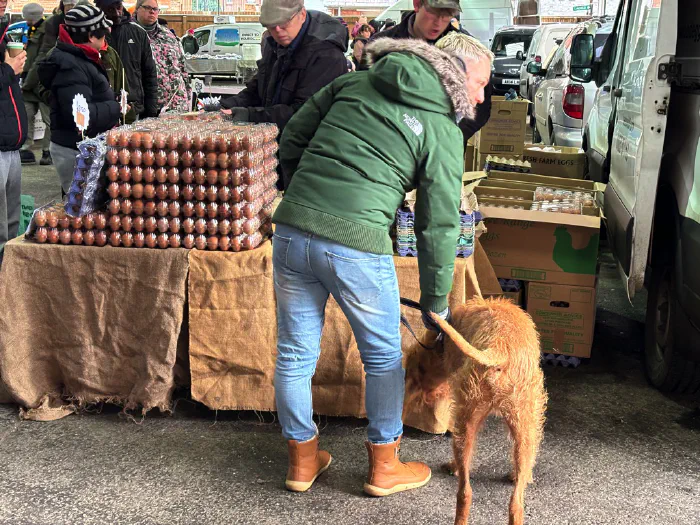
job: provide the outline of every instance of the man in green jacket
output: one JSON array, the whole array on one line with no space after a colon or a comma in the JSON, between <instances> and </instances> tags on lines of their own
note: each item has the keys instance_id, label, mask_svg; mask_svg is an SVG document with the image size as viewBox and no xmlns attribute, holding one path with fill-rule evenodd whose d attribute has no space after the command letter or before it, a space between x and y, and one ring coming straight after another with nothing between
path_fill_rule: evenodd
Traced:
<instances>
[{"instance_id":1,"label":"man in green jacket","mask_svg":"<svg viewBox=\"0 0 700 525\"><path fill-rule=\"evenodd\" d=\"M441 50L418 40L379 39L366 47L372 69L340 77L309 100L288 123L280 142L280 160L287 190L275 214L273 266L278 315L278 341L275 380L276 403L284 437L288 440L289 462L286 485L289 490L305 491L330 463L330 454L318 449L317 430L312 418L311 381L320 351L320 341L327 299L332 293L352 327L365 370L368 429L369 478L363 489L370 495L381 496L419 487L430 481L430 469L422 463L401 463L398 458L404 390L401 346L399 293L389 229L407 192L417 188L415 231L417 239L422 310L427 328L438 331L427 312L436 312L444 319L449 317L447 297L452 285L456 243L458 236L464 148L458 120L474 117L474 105L482 103L491 72L490 51L473 39L458 52Z\"/></svg>"}]
</instances>

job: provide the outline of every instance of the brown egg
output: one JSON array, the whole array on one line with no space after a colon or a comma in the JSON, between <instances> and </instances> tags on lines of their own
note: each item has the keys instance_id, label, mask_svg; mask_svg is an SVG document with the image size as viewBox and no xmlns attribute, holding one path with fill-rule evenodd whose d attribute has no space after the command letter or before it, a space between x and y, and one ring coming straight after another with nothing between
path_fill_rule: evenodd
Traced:
<instances>
[{"instance_id":1,"label":"brown egg","mask_svg":"<svg viewBox=\"0 0 700 525\"><path fill-rule=\"evenodd\" d=\"M226 203L222 203L218 208L218 214L220 219L226 219L230 218L231 214L231 208L230 204Z\"/></svg>"},{"instance_id":2,"label":"brown egg","mask_svg":"<svg viewBox=\"0 0 700 525\"><path fill-rule=\"evenodd\" d=\"M226 202L229 200L230 196L230 189L226 186L221 186L218 190L218 199L222 202Z\"/></svg>"},{"instance_id":3,"label":"brown egg","mask_svg":"<svg viewBox=\"0 0 700 525\"><path fill-rule=\"evenodd\" d=\"M148 167L150 168L145 168L143 171L143 181L147 183L153 183L155 180L155 172L154 168Z\"/></svg>"},{"instance_id":4,"label":"brown egg","mask_svg":"<svg viewBox=\"0 0 700 525\"><path fill-rule=\"evenodd\" d=\"M168 155L167 154L164 150L160 149L156 151L155 156L155 165L162 167L166 165L167 163L167 159Z\"/></svg>"},{"instance_id":5,"label":"brown egg","mask_svg":"<svg viewBox=\"0 0 700 525\"><path fill-rule=\"evenodd\" d=\"M217 236L210 236L207 240L207 247L209 250L214 251L218 249L219 239Z\"/></svg>"},{"instance_id":6,"label":"brown egg","mask_svg":"<svg viewBox=\"0 0 700 525\"><path fill-rule=\"evenodd\" d=\"M157 237L155 233L148 233L145 237L145 243L148 248L155 248L157 244Z\"/></svg>"},{"instance_id":7,"label":"brown egg","mask_svg":"<svg viewBox=\"0 0 700 525\"><path fill-rule=\"evenodd\" d=\"M140 166L142 163L143 153L139 150L133 150L131 153L131 157L130 161L133 166Z\"/></svg>"},{"instance_id":8,"label":"brown egg","mask_svg":"<svg viewBox=\"0 0 700 525\"><path fill-rule=\"evenodd\" d=\"M129 141L129 145L130 145L132 149L137 149L141 147L142 141L142 134L139 132L134 132L131 136Z\"/></svg>"},{"instance_id":9,"label":"brown egg","mask_svg":"<svg viewBox=\"0 0 700 525\"><path fill-rule=\"evenodd\" d=\"M144 149L151 149L153 146L154 141L153 136L151 133L145 132L142 135L142 140L141 144Z\"/></svg>"},{"instance_id":10,"label":"brown egg","mask_svg":"<svg viewBox=\"0 0 700 525\"><path fill-rule=\"evenodd\" d=\"M167 155L167 164L172 167L176 166L179 162L179 155L177 151L170 151Z\"/></svg>"},{"instance_id":11,"label":"brown egg","mask_svg":"<svg viewBox=\"0 0 700 525\"><path fill-rule=\"evenodd\" d=\"M194 248L195 243L195 239L193 235L189 234L184 236L182 240L182 244L185 248L190 249Z\"/></svg>"},{"instance_id":12,"label":"brown egg","mask_svg":"<svg viewBox=\"0 0 700 525\"><path fill-rule=\"evenodd\" d=\"M113 231L109 236L109 244L114 247L119 247L121 243L121 234L117 231Z\"/></svg>"},{"instance_id":13,"label":"brown egg","mask_svg":"<svg viewBox=\"0 0 700 525\"><path fill-rule=\"evenodd\" d=\"M206 163L206 157L204 152L200 151L196 151L193 156L193 165L198 168L199 168L203 167Z\"/></svg>"},{"instance_id":14,"label":"brown egg","mask_svg":"<svg viewBox=\"0 0 700 525\"><path fill-rule=\"evenodd\" d=\"M124 148L119 150L118 157L119 162L123 165L125 165L129 164L131 157L131 153L128 149Z\"/></svg>"},{"instance_id":15,"label":"brown egg","mask_svg":"<svg viewBox=\"0 0 700 525\"><path fill-rule=\"evenodd\" d=\"M214 169L213 169L206 171L206 182L211 185L213 185L217 183L218 179L218 171Z\"/></svg>"},{"instance_id":16,"label":"brown egg","mask_svg":"<svg viewBox=\"0 0 700 525\"><path fill-rule=\"evenodd\" d=\"M205 146L206 150L212 152L216 150L217 146L217 137L214 135L210 135L206 137L205 142Z\"/></svg>"},{"instance_id":17,"label":"brown egg","mask_svg":"<svg viewBox=\"0 0 700 525\"><path fill-rule=\"evenodd\" d=\"M129 233L132 229L133 224L133 220L131 216L127 215L126 215L122 217L121 222L121 229Z\"/></svg>"},{"instance_id":18,"label":"brown egg","mask_svg":"<svg viewBox=\"0 0 700 525\"><path fill-rule=\"evenodd\" d=\"M38 227L34 234L34 238L37 242L41 243L45 243L47 241L48 237L48 232L47 228L43 227Z\"/></svg>"},{"instance_id":19,"label":"brown egg","mask_svg":"<svg viewBox=\"0 0 700 525\"><path fill-rule=\"evenodd\" d=\"M155 215L156 211L156 203L153 201L146 201L144 205L144 213L145 215L150 217Z\"/></svg>"},{"instance_id":20,"label":"brown egg","mask_svg":"<svg viewBox=\"0 0 700 525\"><path fill-rule=\"evenodd\" d=\"M218 222L218 232L223 235L227 235L230 233L231 229L230 221L226 219L223 219Z\"/></svg>"},{"instance_id":21,"label":"brown egg","mask_svg":"<svg viewBox=\"0 0 700 525\"><path fill-rule=\"evenodd\" d=\"M218 204L215 202L211 202L206 205L207 217L211 219L215 219L218 215Z\"/></svg>"},{"instance_id":22,"label":"brown egg","mask_svg":"<svg viewBox=\"0 0 700 525\"><path fill-rule=\"evenodd\" d=\"M107 168L107 172L106 172L108 180L112 182L118 181L119 177L119 169L116 165L112 165Z\"/></svg>"},{"instance_id":23,"label":"brown egg","mask_svg":"<svg viewBox=\"0 0 700 525\"><path fill-rule=\"evenodd\" d=\"M157 236L157 244L159 248L163 249L168 248L169 244L169 235L165 233L162 233Z\"/></svg>"},{"instance_id":24,"label":"brown egg","mask_svg":"<svg viewBox=\"0 0 700 525\"><path fill-rule=\"evenodd\" d=\"M162 217L157 220L157 228L159 232L163 233L168 231L169 229L169 223L167 218L163 217Z\"/></svg>"},{"instance_id":25,"label":"brown egg","mask_svg":"<svg viewBox=\"0 0 700 525\"><path fill-rule=\"evenodd\" d=\"M243 167L243 161L242 163L243 156L246 152L237 152L237 153L230 155L230 166L235 169L239 169Z\"/></svg>"},{"instance_id":26,"label":"brown egg","mask_svg":"<svg viewBox=\"0 0 700 525\"><path fill-rule=\"evenodd\" d=\"M106 144L109 146L117 146L119 142L119 132L115 130L111 130L107 133L106 138Z\"/></svg>"},{"instance_id":27,"label":"brown egg","mask_svg":"<svg viewBox=\"0 0 700 525\"><path fill-rule=\"evenodd\" d=\"M219 250L224 251L228 251L230 248L230 238L226 235L220 235L219 237L218 246Z\"/></svg>"},{"instance_id":28,"label":"brown egg","mask_svg":"<svg viewBox=\"0 0 700 525\"><path fill-rule=\"evenodd\" d=\"M218 171L218 183L223 186L227 186L229 183L231 179L229 170L225 169L223 169Z\"/></svg>"},{"instance_id":29,"label":"brown egg","mask_svg":"<svg viewBox=\"0 0 700 525\"><path fill-rule=\"evenodd\" d=\"M91 213L83 217L83 227L86 229L90 230L94 229L95 225L95 214Z\"/></svg>"},{"instance_id":30,"label":"brown egg","mask_svg":"<svg viewBox=\"0 0 700 525\"><path fill-rule=\"evenodd\" d=\"M163 168L157 168L155 172L155 178L158 183L165 183L167 180L167 169Z\"/></svg>"},{"instance_id":31,"label":"brown egg","mask_svg":"<svg viewBox=\"0 0 700 525\"><path fill-rule=\"evenodd\" d=\"M217 158L217 154L213 152L206 154L205 160L207 167L211 168L215 168L217 165L218 160Z\"/></svg>"},{"instance_id":32,"label":"brown egg","mask_svg":"<svg viewBox=\"0 0 700 525\"><path fill-rule=\"evenodd\" d=\"M157 203L156 208L156 212L160 217L164 217L168 215L169 207L168 203L166 201L162 201Z\"/></svg>"},{"instance_id":33,"label":"brown egg","mask_svg":"<svg viewBox=\"0 0 700 525\"><path fill-rule=\"evenodd\" d=\"M235 236L241 235L242 233L242 225L243 221L241 220L235 220L231 222L231 234Z\"/></svg>"},{"instance_id":34,"label":"brown egg","mask_svg":"<svg viewBox=\"0 0 700 525\"><path fill-rule=\"evenodd\" d=\"M181 207L179 202L175 201L173 201L168 204L168 212L171 217L177 217L180 215L180 211Z\"/></svg>"},{"instance_id":35,"label":"brown egg","mask_svg":"<svg viewBox=\"0 0 700 525\"><path fill-rule=\"evenodd\" d=\"M162 200L167 198L168 194L168 188L166 184L159 184L155 189L155 191L157 198Z\"/></svg>"},{"instance_id":36,"label":"brown egg","mask_svg":"<svg viewBox=\"0 0 700 525\"><path fill-rule=\"evenodd\" d=\"M196 200L203 201L206 197L206 190L205 186L200 184L200 185L195 186L194 191L194 195Z\"/></svg>"},{"instance_id":37,"label":"brown egg","mask_svg":"<svg viewBox=\"0 0 700 525\"><path fill-rule=\"evenodd\" d=\"M167 181L172 184L179 182L180 176L179 170L175 167L171 167L171 168L167 170Z\"/></svg>"},{"instance_id":38,"label":"brown egg","mask_svg":"<svg viewBox=\"0 0 700 525\"><path fill-rule=\"evenodd\" d=\"M81 229L83 226L83 219L80 217L71 217L70 220L70 227L73 229Z\"/></svg>"},{"instance_id":39,"label":"brown egg","mask_svg":"<svg viewBox=\"0 0 700 525\"><path fill-rule=\"evenodd\" d=\"M121 217L118 215L112 215L109 220L109 227L112 231L116 231L120 229L121 227Z\"/></svg>"},{"instance_id":40,"label":"brown egg","mask_svg":"<svg viewBox=\"0 0 700 525\"><path fill-rule=\"evenodd\" d=\"M193 219L191 218L187 218L182 221L182 230L186 233L191 233L195 231L195 223Z\"/></svg>"},{"instance_id":41,"label":"brown egg","mask_svg":"<svg viewBox=\"0 0 700 525\"><path fill-rule=\"evenodd\" d=\"M70 227L70 217L63 215L58 218L58 227L62 229L66 229Z\"/></svg>"},{"instance_id":42,"label":"brown egg","mask_svg":"<svg viewBox=\"0 0 700 525\"><path fill-rule=\"evenodd\" d=\"M144 210L145 206L144 201L140 199L135 199L132 203L132 213L138 216L140 216L144 214Z\"/></svg>"},{"instance_id":43,"label":"brown egg","mask_svg":"<svg viewBox=\"0 0 700 525\"><path fill-rule=\"evenodd\" d=\"M194 197L194 187L190 184L188 184L183 187L182 192L183 199L187 200L188 201L192 200Z\"/></svg>"},{"instance_id":44,"label":"brown egg","mask_svg":"<svg viewBox=\"0 0 700 525\"><path fill-rule=\"evenodd\" d=\"M118 151L115 149L108 149L107 153L106 154L106 161L110 164L114 165L117 164L119 157Z\"/></svg>"},{"instance_id":45,"label":"brown egg","mask_svg":"<svg viewBox=\"0 0 700 525\"><path fill-rule=\"evenodd\" d=\"M195 230L198 234L202 234L206 232L207 230L207 221L204 219L197 219L195 223Z\"/></svg>"},{"instance_id":46,"label":"brown egg","mask_svg":"<svg viewBox=\"0 0 700 525\"><path fill-rule=\"evenodd\" d=\"M181 137L180 142L181 145L184 150L190 150L192 147L192 139L188 132L186 133Z\"/></svg>"},{"instance_id":47,"label":"brown egg","mask_svg":"<svg viewBox=\"0 0 700 525\"><path fill-rule=\"evenodd\" d=\"M179 218L171 218L169 221L169 231L172 233L177 233L179 232L181 227L181 223Z\"/></svg>"},{"instance_id":48,"label":"brown egg","mask_svg":"<svg viewBox=\"0 0 700 525\"><path fill-rule=\"evenodd\" d=\"M99 230L95 232L95 245L99 247L102 247L106 245L108 239L107 232L103 230Z\"/></svg>"},{"instance_id":49,"label":"brown egg","mask_svg":"<svg viewBox=\"0 0 700 525\"><path fill-rule=\"evenodd\" d=\"M217 141L217 148L219 152L227 152L229 145L229 140L227 135L222 134L218 136Z\"/></svg>"},{"instance_id":50,"label":"brown egg","mask_svg":"<svg viewBox=\"0 0 700 525\"><path fill-rule=\"evenodd\" d=\"M71 243L71 239L72 235L71 231L68 229L64 229L59 231L59 240L61 244L67 245Z\"/></svg>"},{"instance_id":51,"label":"brown egg","mask_svg":"<svg viewBox=\"0 0 700 525\"><path fill-rule=\"evenodd\" d=\"M206 249L207 245L207 238L203 235L198 235L196 236L195 237L195 248L199 250L203 250Z\"/></svg>"},{"instance_id":52,"label":"brown egg","mask_svg":"<svg viewBox=\"0 0 700 525\"><path fill-rule=\"evenodd\" d=\"M205 138L203 137L201 133L196 133L192 138L192 147L196 150L202 150L205 142Z\"/></svg>"},{"instance_id":53,"label":"brown egg","mask_svg":"<svg viewBox=\"0 0 700 525\"><path fill-rule=\"evenodd\" d=\"M156 218L154 217L149 217L145 220L144 227L145 231L151 233L156 231L157 230L158 222Z\"/></svg>"},{"instance_id":54,"label":"brown egg","mask_svg":"<svg viewBox=\"0 0 700 525\"><path fill-rule=\"evenodd\" d=\"M152 184L145 184L144 187L143 194L147 199L151 199L155 197L156 195L156 190L154 185Z\"/></svg>"},{"instance_id":55,"label":"brown egg","mask_svg":"<svg viewBox=\"0 0 700 525\"><path fill-rule=\"evenodd\" d=\"M149 167L154 165L155 161L155 154L152 150L148 149L143 153L142 158L142 162L145 166Z\"/></svg>"},{"instance_id":56,"label":"brown egg","mask_svg":"<svg viewBox=\"0 0 700 525\"><path fill-rule=\"evenodd\" d=\"M206 181L206 171L203 169L199 168L194 171L194 183L197 184L204 184Z\"/></svg>"},{"instance_id":57,"label":"brown egg","mask_svg":"<svg viewBox=\"0 0 700 525\"><path fill-rule=\"evenodd\" d=\"M128 131L124 131L119 135L118 144L120 147L124 148L128 146L130 141L130 134Z\"/></svg>"},{"instance_id":58,"label":"brown egg","mask_svg":"<svg viewBox=\"0 0 700 525\"><path fill-rule=\"evenodd\" d=\"M135 183L131 188L131 196L135 198L136 199L140 199L143 197L144 193L144 188L143 184L139 183Z\"/></svg>"},{"instance_id":59,"label":"brown egg","mask_svg":"<svg viewBox=\"0 0 700 525\"><path fill-rule=\"evenodd\" d=\"M49 228L47 232L47 241L51 244L57 244L59 241L59 230L56 228Z\"/></svg>"},{"instance_id":60,"label":"brown egg","mask_svg":"<svg viewBox=\"0 0 700 525\"><path fill-rule=\"evenodd\" d=\"M134 234L134 247L139 248L140 248L144 247L145 243L145 236L143 232L138 232Z\"/></svg>"},{"instance_id":61,"label":"brown egg","mask_svg":"<svg viewBox=\"0 0 700 525\"><path fill-rule=\"evenodd\" d=\"M179 139L178 134L179 133L175 132L173 133L167 137L166 142L166 147L171 150L177 150L177 149L179 145Z\"/></svg>"},{"instance_id":62,"label":"brown egg","mask_svg":"<svg viewBox=\"0 0 700 525\"><path fill-rule=\"evenodd\" d=\"M209 201L212 202L216 201L216 200L218 196L218 192L216 186L212 185L211 185L206 188L206 196Z\"/></svg>"},{"instance_id":63,"label":"brown egg","mask_svg":"<svg viewBox=\"0 0 700 525\"><path fill-rule=\"evenodd\" d=\"M121 207L120 209L121 213L126 214L130 214L132 211L132 203L130 199L124 199L121 203Z\"/></svg>"},{"instance_id":64,"label":"brown egg","mask_svg":"<svg viewBox=\"0 0 700 525\"><path fill-rule=\"evenodd\" d=\"M173 184L168 187L168 191L167 194L168 198L174 201L178 199L180 194L179 186L177 184Z\"/></svg>"},{"instance_id":65,"label":"brown egg","mask_svg":"<svg viewBox=\"0 0 700 525\"><path fill-rule=\"evenodd\" d=\"M145 225L145 221L144 217L141 216L137 216L133 218L132 225L133 229L137 232L142 232L144 229Z\"/></svg>"},{"instance_id":66,"label":"brown egg","mask_svg":"<svg viewBox=\"0 0 700 525\"><path fill-rule=\"evenodd\" d=\"M131 178L131 171L129 167L127 166L120 166L119 169L119 179L122 181L128 182Z\"/></svg>"},{"instance_id":67,"label":"brown egg","mask_svg":"<svg viewBox=\"0 0 700 525\"><path fill-rule=\"evenodd\" d=\"M194 178L194 172L191 168L187 168L181 171L181 178L182 182L186 184L190 184L193 182Z\"/></svg>"},{"instance_id":68,"label":"brown egg","mask_svg":"<svg viewBox=\"0 0 700 525\"><path fill-rule=\"evenodd\" d=\"M225 169L229 167L230 163L230 159L228 153L220 153L217 159L219 168Z\"/></svg>"},{"instance_id":69,"label":"brown egg","mask_svg":"<svg viewBox=\"0 0 700 525\"><path fill-rule=\"evenodd\" d=\"M125 247L130 247L133 245L134 239L133 234L129 232L123 232L121 235L121 244Z\"/></svg>"},{"instance_id":70,"label":"brown egg","mask_svg":"<svg viewBox=\"0 0 700 525\"><path fill-rule=\"evenodd\" d=\"M118 214L121 208L121 204L119 200L117 199L113 199L108 203L108 208L109 212L113 215Z\"/></svg>"},{"instance_id":71,"label":"brown egg","mask_svg":"<svg viewBox=\"0 0 700 525\"><path fill-rule=\"evenodd\" d=\"M119 187L119 195L124 198L129 198L132 194L132 189L131 184L127 182L123 182Z\"/></svg>"},{"instance_id":72,"label":"brown egg","mask_svg":"<svg viewBox=\"0 0 700 525\"><path fill-rule=\"evenodd\" d=\"M181 245L181 236L177 233L171 233L169 237L169 244L171 248L179 248Z\"/></svg>"},{"instance_id":73,"label":"brown egg","mask_svg":"<svg viewBox=\"0 0 700 525\"><path fill-rule=\"evenodd\" d=\"M106 229L107 221L105 214L101 213L97 213L94 218L95 229L102 230Z\"/></svg>"},{"instance_id":74,"label":"brown egg","mask_svg":"<svg viewBox=\"0 0 700 525\"><path fill-rule=\"evenodd\" d=\"M196 216L199 217L205 217L206 215L206 205L202 202L197 202L194 207L194 211Z\"/></svg>"},{"instance_id":75,"label":"brown egg","mask_svg":"<svg viewBox=\"0 0 700 525\"><path fill-rule=\"evenodd\" d=\"M185 149L180 156L180 160L182 164L184 167L188 167L192 166L193 162L193 153Z\"/></svg>"},{"instance_id":76,"label":"brown egg","mask_svg":"<svg viewBox=\"0 0 700 525\"><path fill-rule=\"evenodd\" d=\"M153 136L154 143L154 147L160 149L165 148L167 138L165 134L161 132L156 132Z\"/></svg>"},{"instance_id":77,"label":"brown egg","mask_svg":"<svg viewBox=\"0 0 700 525\"><path fill-rule=\"evenodd\" d=\"M131 178L133 182L141 182L143 179L143 168L139 166L135 166L130 169Z\"/></svg>"},{"instance_id":78,"label":"brown egg","mask_svg":"<svg viewBox=\"0 0 700 525\"><path fill-rule=\"evenodd\" d=\"M186 201L188 202L184 202L181 208L182 214L186 217L191 217L195 215L195 209L194 204L190 201Z\"/></svg>"},{"instance_id":79,"label":"brown egg","mask_svg":"<svg viewBox=\"0 0 700 525\"><path fill-rule=\"evenodd\" d=\"M211 219L207 221L207 231L210 235L214 235L218 233L218 220L216 219Z\"/></svg>"},{"instance_id":80,"label":"brown egg","mask_svg":"<svg viewBox=\"0 0 700 525\"><path fill-rule=\"evenodd\" d=\"M38 210L34 215L34 221L37 226L42 227L46 225L47 221L47 215L45 211L43 210Z\"/></svg>"},{"instance_id":81,"label":"brown egg","mask_svg":"<svg viewBox=\"0 0 700 525\"><path fill-rule=\"evenodd\" d=\"M83 235L83 243L87 246L93 246L95 243L95 232L91 229L85 231Z\"/></svg>"}]
</instances>

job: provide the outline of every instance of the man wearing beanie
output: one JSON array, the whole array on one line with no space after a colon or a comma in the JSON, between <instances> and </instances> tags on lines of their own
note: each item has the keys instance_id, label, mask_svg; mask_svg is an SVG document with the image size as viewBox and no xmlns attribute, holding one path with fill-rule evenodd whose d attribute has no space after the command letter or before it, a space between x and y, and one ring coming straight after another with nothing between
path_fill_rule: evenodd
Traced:
<instances>
[{"instance_id":1,"label":"man wearing beanie","mask_svg":"<svg viewBox=\"0 0 700 525\"><path fill-rule=\"evenodd\" d=\"M59 35L56 47L38 67L39 80L51 93L51 128L52 136L50 150L64 192L68 192L72 180L78 143L82 137L75 124L72 112L73 100L80 93L86 98L89 110L89 124L84 137L93 137L110 129L119 122L120 109L100 57L100 51L104 45L112 23L106 19L103 12L91 5L79 5L65 14L65 24L59 27Z\"/></svg>"},{"instance_id":2,"label":"man wearing beanie","mask_svg":"<svg viewBox=\"0 0 700 525\"><path fill-rule=\"evenodd\" d=\"M131 19L131 15L124 8L121 0L97 0L96 4L113 24L111 33L107 38L108 44L116 50L123 63L130 90L128 97L129 102L141 118L158 116L160 112L158 105L158 88L157 71L148 35L144 29Z\"/></svg>"},{"instance_id":3,"label":"man wearing beanie","mask_svg":"<svg viewBox=\"0 0 700 525\"><path fill-rule=\"evenodd\" d=\"M27 112L29 129L28 138L20 152L21 159L23 164L36 162L34 154L30 149L33 143L34 122L36 115L40 113L45 126L44 136L41 142L42 152L41 165L51 165L51 159L49 150L50 138L50 114L48 105L41 100L39 92L39 85L37 72L35 66L45 35L46 24L43 17L44 9L39 3L29 3L22 8L22 15L28 26L26 50L27 58L22 75L22 89L25 107Z\"/></svg>"}]
</instances>

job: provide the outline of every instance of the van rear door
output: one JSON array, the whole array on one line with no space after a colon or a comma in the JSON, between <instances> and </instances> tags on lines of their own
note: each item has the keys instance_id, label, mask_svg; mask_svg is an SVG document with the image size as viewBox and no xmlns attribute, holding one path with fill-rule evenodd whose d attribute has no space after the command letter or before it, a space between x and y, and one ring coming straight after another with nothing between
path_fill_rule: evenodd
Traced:
<instances>
[{"instance_id":1,"label":"van rear door","mask_svg":"<svg viewBox=\"0 0 700 525\"><path fill-rule=\"evenodd\" d=\"M671 61L676 51L678 15L677 0L630 0L630 21L619 87L613 95L618 98L611 149L611 173L605 196L605 211L607 218L609 240L626 283L630 299L643 287L650 242L657 186L665 135L671 84L659 73Z\"/></svg>"}]
</instances>

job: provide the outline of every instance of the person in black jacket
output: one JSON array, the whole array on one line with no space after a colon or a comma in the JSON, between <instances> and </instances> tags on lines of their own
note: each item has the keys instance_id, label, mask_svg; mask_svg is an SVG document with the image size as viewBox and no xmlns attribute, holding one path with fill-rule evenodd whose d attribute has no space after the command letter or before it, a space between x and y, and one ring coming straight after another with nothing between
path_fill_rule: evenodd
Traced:
<instances>
[{"instance_id":1,"label":"person in black jacket","mask_svg":"<svg viewBox=\"0 0 700 525\"><path fill-rule=\"evenodd\" d=\"M26 53L23 51L14 57L10 57L6 50L6 45L9 40L6 34L9 21L5 21L0 28L0 82L0 147L0 266L2 262L5 243L17 235L21 209L21 163L19 151L27 136L27 116L23 101L19 80L26 60Z\"/></svg>"},{"instance_id":2,"label":"person in black jacket","mask_svg":"<svg viewBox=\"0 0 700 525\"><path fill-rule=\"evenodd\" d=\"M40 82L51 91L51 155L57 170L63 191L67 193L72 182L77 146L82 137L76 126L72 112L73 101L78 94L83 95L88 103L89 115L89 125L84 135L89 138L108 130L119 123L120 109L109 83L107 73L100 60L100 51L104 46L112 23L105 18L103 12L91 5L79 5L65 15L65 25L60 26L57 46L39 66L38 72Z\"/></svg>"},{"instance_id":3,"label":"person in black jacket","mask_svg":"<svg viewBox=\"0 0 700 525\"><path fill-rule=\"evenodd\" d=\"M158 116L160 112L158 104L158 87L157 70L148 36L143 28L133 21L129 12L124 10L121 0L97 0L96 4L113 24L111 33L107 38L108 44L116 50L123 63L130 90L128 97L129 102L141 118Z\"/></svg>"},{"instance_id":4,"label":"person in black jacket","mask_svg":"<svg viewBox=\"0 0 700 525\"><path fill-rule=\"evenodd\" d=\"M62 0L59 4L57 13L48 18L45 23L45 36L39 49L39 53L37 58L37 62L41 60L49 51L55 47L58 38L59 28L65 21L65 13L71 10L76 5L78 0Z\"/></svg>"},{"instance_id":5,"label":"person in black jacket","mask_svg":"<svg viewBox=\"0 0 700 525\"><path fill-rule=\"evenodd\" d=\"M401 23L383 31L374 34L369 41L373 41L379 38L388 38L397 39L416 38L424 40L431 44L435 44L439 40L453 31L457 31L471 36L465 29L458 30L451 24L452 18L457 16L461 9L459 0L413 0L414 12L402 19ZM491 110L491 98L493 94L493 86L490 82L485 90L484 102L477 105L475 119L464 119L458 124L464 135L464 144L483 127L484 127L490 118Z\"/></svg>"},{"instance_id":6,"label":"person in black jacket","mask_svg":"<svg viewBox=\"0 0 700 525\"><path fill-rule=\"evenodd\" d=\"M258 62L258 73L239 94L222 101L221 105L225 112L233 115L234 120L252 122L271 122L277 124L281 132L294 113L313 95L336 78L348 71L346 59L344 54L347 50L347 30L338 20L324 13L305 10L303 0L265 0L261 7L260 23L266 27L268 34L262 58Z\"/></svg>"}]
</instances>

